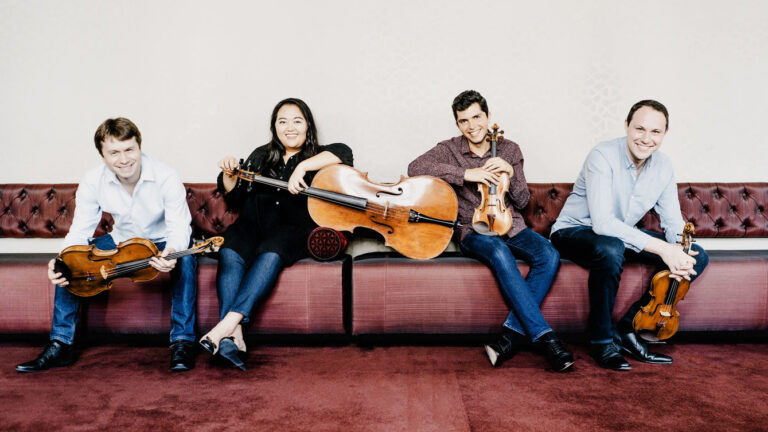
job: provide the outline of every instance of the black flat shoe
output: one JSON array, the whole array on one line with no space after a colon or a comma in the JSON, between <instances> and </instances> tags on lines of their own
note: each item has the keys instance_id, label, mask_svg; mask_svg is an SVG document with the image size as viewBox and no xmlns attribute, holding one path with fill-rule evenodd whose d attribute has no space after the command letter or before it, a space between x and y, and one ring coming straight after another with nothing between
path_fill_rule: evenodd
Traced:
<instances>
[{"instance_id":1,"label":"black flat shoe","mask_svg":"<svg viewBox=\"0 0 768 432\"><path fill-rule=\"evenodd\" d=\"M219 349L219 348L216 344L215 345L208 336L204 336L199 342L199 343L203 349L204 349L211 354L215 356Z\"/></svg>"},{"instance_id":2,"label":"black flat shoe","mask_svg":"<svg viewBox=\"0 0 768 432\"><path fill-rule=\"evenodd\" d=\"M56 340L52 340L46 345L36 359L31 361L20 364L16 366L16 371L24 373L45 371L49 369L71 365L75 362L74 351L72 345L65 344Z\"/></svg>"},{"instance_id":3,"label":"black flat shoe","mask_svg":"<svg viewBox=\"0 0 768 432\"><path fill-rule=\"evenodd\" d=\"M635 332L628 332L626 333L619 333L616 342L622 352L639 361L652 364L671 364L674 360L670 357L662 354L654 353L649 351L646 344L638 338Z\"/></svg>"},{"instance_id":4,"label":"black flat shoe","mask_svg":"<svg viewBox=\"0 0 768 432\"><path fill-rule=\"evenodd\" d=\"M232 337L227 337L222 339L219 343L219 347L218 354L222 357L226 359L230 362L236 367L243 371L246 370L243 362L240 357L240 352L237 347Z\"/></svg>"},{"instance_id":5,"label":"black flat shoe","mask_svg":"<svg viewBox=\"0 0 768 432\"><path fill-rule=\"evenodd\" d=\"M171 371L187 371L194 368L194 352L195 346L193 342L183 340L179 340L170 345L171 354L170 367L169 367Z\"/></svg>"},{"instance_id":6,"label":"black flat shoe","mask_svg":"<svg viewBox=\"0 0 768 432\"><path fill-rule=\"evenodd\" d=\"M631 370L631 366L621 355L616 345L612 343L606 344L592 344L589 349L591 357L597 362L598 366L607 369L619 371L627 371Z\"/></svg>"}]
</instances>

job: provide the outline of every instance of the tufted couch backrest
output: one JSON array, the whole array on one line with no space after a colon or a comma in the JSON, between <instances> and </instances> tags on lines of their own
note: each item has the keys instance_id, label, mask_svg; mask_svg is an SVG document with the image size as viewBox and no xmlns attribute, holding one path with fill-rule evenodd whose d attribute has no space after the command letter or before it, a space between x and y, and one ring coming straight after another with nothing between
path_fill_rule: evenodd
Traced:
<instances>
[{"instance_id":1,"label":"tufted couch backrest","mask_svg":"<svg viewBox=\"0 0 768 432\"><path fill-rule=\"evenodd\" d=\"M768 237L768 183L679 183L678 188L683 218L694 223L697 237ZM0 237L33 238L54 238L66 235L72 220L75 204L76 184L0 184ZM187 183L187 199L192 216L193 229L196 237L221 234L236 218L237 214L227 207L221 194L213 183ZM531 199L523 214L527 224L536 231L546 236L560 211L572 188L572 183L529 183ZM660 231L658 216L652 210L637 224L643 228ZM105 213L96 231L96 236L111 230L112 217Z\"/></svg>"}]
</instances>

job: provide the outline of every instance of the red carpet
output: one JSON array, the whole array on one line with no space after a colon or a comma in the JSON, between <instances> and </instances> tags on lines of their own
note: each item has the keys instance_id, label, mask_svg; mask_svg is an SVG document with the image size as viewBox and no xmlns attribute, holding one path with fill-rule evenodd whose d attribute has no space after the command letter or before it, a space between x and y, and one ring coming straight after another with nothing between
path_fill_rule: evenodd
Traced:
<instances>
[{"instance_id":1,"label":"red carpet","mask_svg":"<svg viewBox=\"0 0 768 432\"><path fill-rule=\"evenodd\" d=\"M0 345L0 429L24 431L101 431L105 430L218 431L230 430L343 431L571 431L631 430L736 431L768 430L768 344L712 345L680 344L659 348L676 359L672 366L655 366L632 362L633 371L622 373L603 370L594 365L582 346L573 346L577 360L572 373L557 374L544 370L544 358L529 352L520 353L498 370L490 367L480 347L444 347L400 346L366 349L353 345L338 347L299 347L259 346L251 354L246 373L209 364L207 354L201 354L193 372L174 374L167 371L168 349L157 347L132 347L126 344L87 346L74 366L36 374L16 374L14 364L32 359L41 347L7 342Z\"/></svg>"}]
</instances>

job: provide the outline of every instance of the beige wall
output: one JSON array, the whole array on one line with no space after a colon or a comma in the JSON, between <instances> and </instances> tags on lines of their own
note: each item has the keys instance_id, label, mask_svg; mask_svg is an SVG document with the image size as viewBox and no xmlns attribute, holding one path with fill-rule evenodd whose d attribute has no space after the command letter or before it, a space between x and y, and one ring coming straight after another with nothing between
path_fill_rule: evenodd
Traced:
<instances>
[{"instance_id":1,"label":"beige wall","mask_svg":"<svg viewBox=\"0 0 768 432\"><path fill-rule=\"evenodd\" d=\"M632 102L653 97L669 106L672 126L662 148L674 158L679 181L768 181L766 143L759 136L768 113L767 3L759 1L550 1L244 1L0 1L0 147L0 183L78 182L83 171L100 162L91 140L96 126L107 117L124 115L137 122L144 136L144 151L176 166L185 182L210 182L217 176L216 161L224 155L245 156L254 147L268 141L268 116L276 101L292 95L306 100L314 111L323 142L344 141L354 148L357 167L379 180L392 180L404 173L408 162L440 140L457 134L450 109L451 99L462 90L474 87L488 98L493 119L523 148L529 182L574 181L587 150L597 142L623 134L623 119Z\"/></svg>"}]
</instances>

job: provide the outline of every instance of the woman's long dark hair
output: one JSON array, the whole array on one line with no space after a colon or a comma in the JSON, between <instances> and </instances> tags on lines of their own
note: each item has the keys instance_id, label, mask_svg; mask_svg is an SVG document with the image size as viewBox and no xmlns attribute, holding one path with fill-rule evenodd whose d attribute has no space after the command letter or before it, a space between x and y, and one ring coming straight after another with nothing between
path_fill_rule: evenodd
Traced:
<instances>
[{"instance_id":1,"label":"woman's long dark hair","mask_svg":"<svg viewBox=\"0 0 768 432\"><path fill-rule=\"evenodd\" d=\"M262 174L266 174L271 177L276 177L276 167L279 159L285 155L285 148L278 138L275 125L277 118L278 111L285 105L293 105L299 108L307 123L306 141L302 146L300 153L300 158L305 159L317 154L319 149L317 129L315 123L311 110L305 102L297 98L288 98L281 101L275 106L271 116L270 127L272 136L271 140L268 144L268 152L259 170Z\"/></svg>"}]
</instances>

